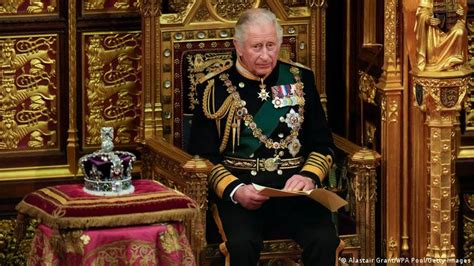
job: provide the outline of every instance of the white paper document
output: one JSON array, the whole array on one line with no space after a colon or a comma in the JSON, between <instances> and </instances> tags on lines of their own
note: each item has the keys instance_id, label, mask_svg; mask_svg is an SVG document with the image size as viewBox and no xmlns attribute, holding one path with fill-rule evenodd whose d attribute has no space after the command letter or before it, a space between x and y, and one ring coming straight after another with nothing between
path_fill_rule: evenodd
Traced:
<instances>
[{"instance_id":1,"label":"white paper document","mask_svg":"<svg viewBox=\"0 0 474 266\"><path fill-rule=\"evenodd\" d=\"M319 188L307 191L291 191L276 189L259 185L257 184L252 184L259 193L259 194L264 195L270 197L283 197L302 196L306 196L318 202L324 206L332 212L336 212L340 208L348 204L348 202L335 193L325 189Z\"/></svg>"}]
</instances>

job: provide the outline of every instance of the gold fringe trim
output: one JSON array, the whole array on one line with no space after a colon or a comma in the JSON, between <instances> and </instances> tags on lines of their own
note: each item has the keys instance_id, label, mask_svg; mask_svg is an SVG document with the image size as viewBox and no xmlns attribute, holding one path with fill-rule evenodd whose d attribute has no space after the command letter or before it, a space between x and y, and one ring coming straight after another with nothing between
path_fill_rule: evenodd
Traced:
<instances>
[{"instance_id":1,"label":"gold fringe trim","mask_svg":"<svg viewBox=\"0 0 474 266\"><path fill-rule=\"evenodd\" d=\"M29 216L38 219L40 223L42 223L52 228L63 229L98 227L110 227L125 226L145 224L150 224L159 222L176 221L182 222L185 218L199 215L199 209L195 208L159 211L155 212L137 213L122 214L116 215L89 217L61 217L50 215L41 209L22 201L16 206L16 210Z\"/></svg>"},{"instance_id":2,"label":"gold fringe trim","mask_svg":"<svg viewBox=\"0 0 474 266\"><path fill-rule=\"evenodd\" d=\"M136 200L137 201L156 199L160 199L164 198L169 199L182 198L181 194L177 194L177 191L171 190L158 193L155 192L151 193L150 192L137 195L134 194L124 195L120 197L102 197L90 199L84 198L79 198L75 199L71 197L58 189L44 188L39 190L47 196L56 200L61 204L65 206L73 206L77 204L87 205L88 207L97 206L101 206L104 204L121 203L122 206L130 204L136 204ZM48 199L45 197L39 193L36 194L43 199Z\"/></svg>"}]
</instances>

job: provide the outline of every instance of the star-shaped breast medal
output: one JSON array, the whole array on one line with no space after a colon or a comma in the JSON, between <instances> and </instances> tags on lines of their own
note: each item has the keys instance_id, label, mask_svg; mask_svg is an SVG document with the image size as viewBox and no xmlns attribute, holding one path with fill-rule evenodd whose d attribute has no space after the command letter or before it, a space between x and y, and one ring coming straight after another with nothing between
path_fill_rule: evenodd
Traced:
<instances>
[{"instance_id":1,"label":"star-shaped breast medal","mask_svg":"<svg viewBox=\"0 0 474 266\"><path fill-rule=\"evenodd\" d=\"M264 89L262 89L258 94L258 99L259 97L262 101L266 101L269 97L269 93Z\"/></svg>"}]
</instances>

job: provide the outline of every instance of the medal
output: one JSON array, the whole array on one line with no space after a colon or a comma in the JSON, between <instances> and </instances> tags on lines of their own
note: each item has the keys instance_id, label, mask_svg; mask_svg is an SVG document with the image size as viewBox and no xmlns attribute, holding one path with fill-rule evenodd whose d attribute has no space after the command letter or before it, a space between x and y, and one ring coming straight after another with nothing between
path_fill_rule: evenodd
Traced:
<instances>
[{"instance_id":1,"label":"medal","mask_svg":"<svg viewBox=\"0 0 474 266\"><path fill-rule=\"evenodd\" d=\"M259 97L262 101L266 101L270 96L266 89L266 84L263 83L263 79L260 79L261 83L259 86L260 88L260 92L258 94L258 99Z\"/></svg>"},{"instance_id":2,"label":"medal","mask_svg":"<svg viewBox=\"0 0 474 266\"><path fill-rule=\"evenodd\" d=\"M296 112L292 109L290 109L290 112L286 114L286 118L285 121L288 127L292 129L298 128L300 127L303 120L302 116L300 116L300 114Z\"/></svg>"},{"instance_id":3,"label":"medal","mask_svg":"<svg viewBox=\"0 0 474 266\"><path fill-rule=\"evenodd\" d=\"M260 86L260 92L258 94L258 98L259 98L263 101L265 101L270 97L268 92L266 90L266 86L267 85L263 84L258 85Z\"/></svg>"},{"instance_id":4,"label":"medal","mask_svg":"<svg viewBox=\"0 0 474 266\"><path fill-rule=\"evenodd\" d=\"M294 138L294 139L288 146L289 153L294 157L297 155L300 150L301 146L301 144L298 139L299 138Z\"/></svg>"},{"instance_id":5,"label":"medal","mask_svg":"<svg viewBox=\"0 0 474 266\"><path fill-rule=\"evenodd\" d=\"M302 90L301 91L302 86L297 84L286 84L284 85L278 85L271 87L272 98L273 98L272 102L275 108L280 108L288 106L304 105L304 100Z\"/></svg>"},{"instance_id":6,"label":"medal","mask_svg":"<svg viewBox=\"0 0 474 266\"><path fill-rule=\"evenodd\" d=\"M282 103L283 104L281 99L279 98L274 98L272 101L273 104L275 108L279 108L282 107Z\"/></svg>"}]
</instances>

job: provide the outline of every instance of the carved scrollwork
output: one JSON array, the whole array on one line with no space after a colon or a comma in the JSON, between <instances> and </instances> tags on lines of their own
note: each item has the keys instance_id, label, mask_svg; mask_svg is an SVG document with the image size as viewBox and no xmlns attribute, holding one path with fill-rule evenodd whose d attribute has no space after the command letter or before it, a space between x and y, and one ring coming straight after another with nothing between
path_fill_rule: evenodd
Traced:
<instances>
[{"instance_id":1,"label":"carved scrollwork","mask_svg":"<svg viewBox=\"0 0 474 266\"><path fill-rule=\"evenodd\" d=\"M162 14L160 18L160 23L163 24L175 24L182 23L195 3L195 1L193 0L180 1L180 0L169 1L169 5L171 9L171 13Z\"/></svg>"},{"instance_id":2,"label":"carved scrollwork","mask_svg":"<svg viewBox=\"0 0 474 266\"><path fill-rule=\"evenodd\" d=\"M28 219L24 225L23 224L25 230L21 236L17 236L16 228L24 221L17 221L10 219L2 219L0 222L0 258L2 258L2 265L26 265L30 252L31 247L31 243L34 236L35 230L38 224L38 221L33 219Z\"/></svg>"},{"instance_id":3,"label":"carved scrollwork","mask_svg":"<svg viewBox=\"0 0 474 266\"><path fill-rule=\"evenodd\" d=\"M361 255L365 258L371 258L375 256L375 204L377 200L377 195L376 191L377 187L377 176L376 169L380 162L381 156L376 152L363 147L351 157L349 163L349 167L354 170L355 176L351 181L351 187L354 192L357 203L356 203L354 212L358 222L357 231L361 236L363 240L361 243Z\"/></svg>"},{"instance_id":4,"label":"carved scrollwork","mask_svg":"<svg viewBox=\"0 0 474 266\"><path fill-rule=\"evenodd\" d=\"M187 6L194 1L190 0L184 0L186 1L180 0L172 0L168 1L170 12L171 13L180 13L186 10Z\"/></svg>"},{"instance_id":5,"label":"carved scrollwork","mask_svg":"<svg viewBox=\"0 0 474 266\"><path fill-rule=\"evenodd\" d=\"M388 243L388 251L387 258L390 259L395 257L395 253L396 255L398 252L399 246L398 241L391 237Z\"/></svg>"},{"instance_id":6,"label":"carved scrollwork","mask_svg":"<svg viewBox=\"0 0 474 266\"><path fill-rule=\"evenodd\" d=\"M473 251L474 243L474 220L466 216L463 216L463 225L464 223L463 234L464 242L463 246L464 254L464 258L467 259L474 260L474 249Z\"/></svg>"},{"instance_id":7,"label":"carved scrollwork","mask_svg":"<svg viewBox=\"0 0 474 266\"><path fill-rule=\"evenodd\" d=\"M301 256L302 249L295 241L287 239L284 240L268 240L264 241L263 246L261 253L261 257L265 257L267 253L268 254L282 254L277 258L273 257L263 258L261 259L259 264L264 265L290 265L294 266L298 265L302 265ZM203 253L205 260L208 260L218 258L223 258L223 256L219 249L219 245L215 244L211 244L206 246Z\"/></svg>"},{"instance_id":8,"label":"carved scrollwork","mask_svg":"<svg viewBox=\"0 0 474 266\"><path fill-rule=\"evenodd\" d=\"M327 0L310 0L309 3L310 7L325 8L327 5Z\"/></svg>"},{"instance_id":9,"label":"carved scrollwork","mask_svg":"<svg viewBox=\"0 0 474 266\"><path fill-rule=\"evenodd\" d=\"M474 79L471 78L469 81L470 92L468 96L468 100L467 100L465 105L466 117L465 121L467 130L470 131L474 130L474 109L472 108L474 105ZM471 68L474 68L474 21L467 22L468 36L468 61Z\"/></svg>"},{"instance_id":10,"label":"carved scrollwork","mask_svg":"<svg viewBox=\"0 0 474 266\"><path fill-rule=\"evenodd\" d=\"M467 205L467 207L470 211L474 212L474 194L464 194L464 202L466 207Z\"/></svg>"},{"instance_id":11,"label":"carved scrollwork","mask_svg":"<svg viewBox=\"0 0 474 266\"><path fill-rule=\"evenodd\" d=\"M199 22L207 21L211 19L210 13L209 13L208 9L204 6L200 6L200 7L196 12L196 13L194 17L194 21Z\"/></svg>"},{"instance_id":12,"label":"carved scrollwork","mask_svg":"<svg viewBox=\"0 0 474 266\"><path fill-rule=\"evenodd\" d=\"M439 72L435 74L420 73L414 74L415 94L420 109L426 113L426 123L429 134L428 141L426 148L429 157L427 171L429 182L427 189L429 201L428 218L429 222L428 241L426 256L432 258L455 258L456 251L453 234L456 232L457 214L459 207L459 201L456 190L454 169L453 165L457 154L455 140L458 113L465 99L471 73L469 69L447 72Z\"/></svg>"},{"instance_id":13,"label":"carved scrollwork","mask_svg":"<svg viewBox=\"0 0 474 266\"><path fill-rule=\"evenodd\" d=\"M260 0L243 0L239 1L225 0L206 0L206 4L213 15L222 20L227 21L236 21L240 15L243 11L250 8L259 6Z\"/></svg>"},{"instance_id":14,"label":"carved scrollwork","mask_svg":"<svg viewBox=\"0 0 474 266\"><path fill-rule=\"evenodd\" d=\"M13 14L20 15L25 15L46 14L51 14L57 12L56 1L38 0L32 0L28 1L22 0L12 0L8 1L2 1L0 4L0 15L9 15Z\"/></svg>"},{"instance_id":15,"label":"carved scrollwork","mask_svg":"<svg viewBox=\"0 0 474 266\"><path fill-rule=\"evenodd\" d=\"M380 103L381 111L381 120L385 122L386 121L390 122L388 123L393 123L398 121L399 113L399 100L390 97L386 95L382 95Z\"/></svg>"},{"instance_id":16,"label":"carved scrollwork","mask_svg":"<svg viewBox=\"0 0 474 266\"><path fill-rule=\"evenodd\" d=\"M302 251L301 247L295 242L291 240L281 240L277 241L268 241L264 242L264 246L263 247L262 252L298 252L298 253Z\"/></svg>"},{"instance_id":17,"label":"carved scrollwork","mask_svg":"<svg viewBox=\"0 0 474 266\"><path fill-rule=\"evenodd\" d=\"M397 33L400 24L398 20L397 9L399 5L398 0L390 0L385 3L385 23L388 23L385 27L384 34L384 46L385 48L384 53L384 57L387 62L386 66L387 70L393 70L397 69L396 65L400 62L397 62L397 47L398 43L397 36L399 36Z\"/></svg>"},{"instance_id":18,"label":"carved scrollwork","mask_svg":"<svg viewBox=\"0 0 474 266\"><path fill-rule=\"evenodd\" d=\"M135 10L140 7L140 1L138 0L111 0L105 1L107 0L86 0L82 2L83 8L86 12L89 11L99 12L104 11L108 11L108 12L112 11Z\"/></svg>"},{"instance_id":19,"label":"carved scrollwork","mask_svg":"<svg viewBox=\"0 0 474 266\"><path fill-rule=\"evenodd\" d=\"M396 122L398 121L399 113L399 103L397 100L393 99L390 102L388 112L388 121L391 122Z\"/></svg>"},{"instance_id":20,"label":"carved scrollwork","mask_svg":"<svg viewBox=\"0 0 474 266\"><path fill-rule=\"evenodd\" d=\"M139 0L137 4L137 6L140 10L142 17L147 18L151 16L155 16L161 12L161 0Z\"/></svg>"},{"instance_id":21,"label":"carved scrollwork","mask_svg":"<svg viewBox=\"0 0 474 266\"><path fill-rule=\"evenodd\" d=\"M471 78L467 76L459 76L461 77L445 78L433 78L415 77L415 83L422 87L417 91L422 90L422 93L419 97L422 103L420 107L423 109L428 108L435 110L447 109L460 110L466 98L465 98ZM416 86L413 90L416 95Z\"/></svg>"},{"instance_id":22,"label":"carved scrollwork","mask_svg":"<svg viewBox=\"0 0 474 266\"><path fill-rule=\"evenodd\" d=\"M359 94L362 99L363 100L368 103L376 105L375 104L375 98L377 89L375 83L376 85L375 79L370 75L364 72L359 71L359 76L360 74L359 83Z\"/></svg>"}]
</instances>

